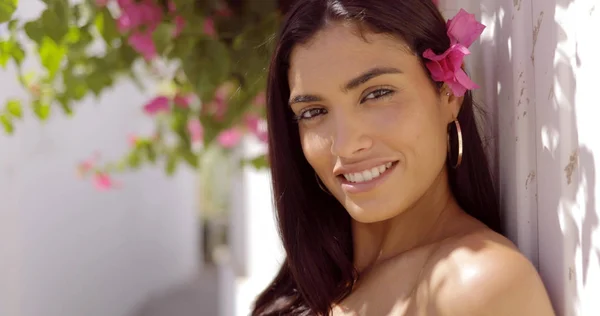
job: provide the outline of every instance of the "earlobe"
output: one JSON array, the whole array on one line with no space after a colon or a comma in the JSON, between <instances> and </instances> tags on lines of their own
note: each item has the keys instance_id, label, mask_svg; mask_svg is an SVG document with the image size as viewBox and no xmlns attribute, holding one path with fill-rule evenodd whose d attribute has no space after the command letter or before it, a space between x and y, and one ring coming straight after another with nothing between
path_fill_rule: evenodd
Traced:
<instances>
[{"instance_id":1,"label":"earlobe","mask_svg":"<svg viewBox=\"0 0 600 316\"><path fill-rule=\"evenodd\" d=\"M442 89L441 95L444 102L443 102L449 112L448 123L453 122L457 118L461 108L464 100L464 96L459 97L454 95L449 87L448 88L445 84Z\"/></svg>"}]
</instances>

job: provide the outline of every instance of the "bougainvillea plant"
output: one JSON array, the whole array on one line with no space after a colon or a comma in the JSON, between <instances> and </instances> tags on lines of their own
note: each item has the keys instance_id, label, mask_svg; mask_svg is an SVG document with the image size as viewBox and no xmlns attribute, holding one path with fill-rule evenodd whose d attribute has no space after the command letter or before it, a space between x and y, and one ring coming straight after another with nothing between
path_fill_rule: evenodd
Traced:
<instances>
[{"instance_id":1,"label":"bougainvillea plant","mask_svg":"<svg viewBox=\"0 0 600 316\"><path fill-rule=\"evenodd\" d=\"M168 87L139 107L155 121L152 135L135 135L126 140L132 145L121 161L101 162L96 155L83 161L78 169L82 174L91 176L98 188L106 189L114 186L113 173L138 168L146 163L163 164L167 173L173 173L180 162L198 168L201 154L213 145L227 150L236 147L245 134L266 142L266 129L264 118L266 69L272 48L272 39L287 1L265 0L256 1L248 0L43 0L46 6L35 20L23 20L17 16L19 0L0 0L0 26L7 32L0 32L0 65L4 68L12 62L19 74L19 81L30 95L26 100L11 98L0 107L0 123L9 134L14 132L17 121L23 119L27 107L42 121L55 114L76 115L76 103L91 95L96 97L123 80L141 81L140 76L152 75L152 79ZM22 67L24 58L37 58L44 71L34 75ZM249 161L258 168L266 165L264 154Z\"/></svg>"}]
</instances>

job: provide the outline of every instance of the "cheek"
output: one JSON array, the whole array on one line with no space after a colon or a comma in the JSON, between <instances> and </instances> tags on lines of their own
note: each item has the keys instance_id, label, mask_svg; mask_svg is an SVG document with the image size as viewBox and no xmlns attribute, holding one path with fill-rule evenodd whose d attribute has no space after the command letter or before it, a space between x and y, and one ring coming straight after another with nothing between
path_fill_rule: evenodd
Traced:
<instances>
[{"instance_id":1,"label":"cheek","mask_svg":"<svg viewBox=\"0 0 600 316\"><path fill-rule=\"evenodd\" d=\"M384 138L388 146L402 153L411 165L418 164L439 164L440 155L444 156L446 148L446 136L444 124L439 118L439 112L436 104L428 105L422 100L416 101L408 103L398 103L381 110L371 124L376 128L382 140Z\"/></svg>"},{"instance_id":2,"label":"cheek","mask_svg":"<svg viewBox=\"0 0 600 316\"><path fill-rule=\"evenodd\" d=\"M320 134L312 131L304 131L301 127L300 132L300 139L304 155L311 166L319 173L323 172L322 169L331 165L332 154L330 149L331 147L327 138Z\"/></svg>"}]
</instances>

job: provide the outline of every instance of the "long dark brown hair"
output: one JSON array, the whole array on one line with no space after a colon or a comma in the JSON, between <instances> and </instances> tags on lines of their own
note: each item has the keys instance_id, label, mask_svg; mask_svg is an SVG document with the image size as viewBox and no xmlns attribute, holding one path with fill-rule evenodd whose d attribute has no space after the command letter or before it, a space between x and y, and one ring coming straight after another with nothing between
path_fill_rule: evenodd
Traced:
<instances>
[{"instance_id":1,"label":"long dark brown hair","mask_svg":"<svg viewBox=\"0 0 600 316\"><path fill-rule=\"evenodd\" d=\"M326 315L330 313L332 304L340 301L349 294L356 279L357 273L353 265L353 249L350 216L337 200L320 189L316 180L314 171L305 158L301 147L298 128L288 103L290 92L288 80L289 58L294 46L307 42L330 22L352 22L373 32L390 34L406 42L419 57L429 47L437 53L443 53L450 45L444 18L431 0L299 0L290 9L282 26L272 58L268 77L267 100L267 112L269 131L269 157L272 174L273 193L280 235L286 252L286 259L274 280L256 300L252 316L279 315ZM496 231L500 230L497 201L486 156L476 124L472 97L469 92L465 97L458 117L462 130L465 147L462 164L458 169L448 168L451 189L460 206L468 213Z\"/></svg>"}]
</instances>

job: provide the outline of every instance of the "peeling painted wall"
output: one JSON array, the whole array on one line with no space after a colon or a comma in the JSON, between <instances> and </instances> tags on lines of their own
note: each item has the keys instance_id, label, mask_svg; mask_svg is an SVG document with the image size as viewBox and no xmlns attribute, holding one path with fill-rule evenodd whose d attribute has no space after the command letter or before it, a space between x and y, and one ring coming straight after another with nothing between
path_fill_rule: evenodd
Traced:
<instances>
[{"instance_id":1,"label":"peeling painted wall","mask_svg":"<svg viewBox=\"0 0 600 316\"><path fill-rule=\"evenodd\" d=\"M469 68L474 78L483 88L475 93L488 113L486 129L491 135L490 147L508 235L538 268L547 287L558 315L600 315L600 250L599 211L596 206L596 198L600 196L600 189L596 185L596 179L600 174L595 167L600 161L600 116L596 73L600 73L600 35L600 2L593 0L492 0L473 1L446 0L441 4L444 15L451 17L462 7L478 15L488 27L469 59Z\"/></svg>"}]
</instances>

